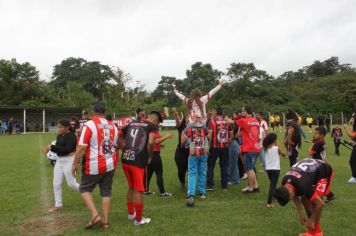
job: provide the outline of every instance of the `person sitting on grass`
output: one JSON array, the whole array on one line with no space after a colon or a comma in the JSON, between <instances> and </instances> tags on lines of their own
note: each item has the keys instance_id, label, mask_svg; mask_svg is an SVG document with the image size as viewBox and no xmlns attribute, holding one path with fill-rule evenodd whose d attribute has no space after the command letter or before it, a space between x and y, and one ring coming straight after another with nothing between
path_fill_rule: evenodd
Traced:
<instances>
[{"instance_id":1,"label":"person sitting on grass","mask_svg":"<svg viewBox=\"0 0 356 236\"><path fill-rule=\"evenodd\" d=\"M181 137L181 144L184 145L188 142L190 147L189 149L188 166L188 187L186 203L187 207L194 207L195 203L194 197L195 199L197 177L198 175L198 194L202 200L206 198L206 181L207 179L206 174L207 160L207 156L209 149L209 143L211 139L210 135L205 127L187 127L184 131Z\"/></svg>"},{"instance_id":2,"label":"person sitting on grass","mask_svg":"<svg viewBox=\"0 0 356 236\"><path fill-rule=\"evenodd\" d=\"M268 208L272 208L274 207L272 203L273 198L276 188L276 186L278 182L280 171L280 155L284 156L285 158L286 154L284 150L278 146L277 135L274 133L269 133L263 140L264 158L265 156L264 162L265 160L265 167L270 183L269 193L267 201L267 206Z\"/></svg>"},{"instance_id":3,"label":"person sitting on grass","mask_svg":"<svg viewBox=\"0 0 356 236\"><path fill-rule=\"evenodd\" d=\"M197 127L205 127L206 125L207 117L206 108L206 104L209 102L213 95L217 93L221 88L224 83L224 80L220 80L218 85L207 94L208 95L203 96L202 93L199 89L195 88L192 90L189 98L178 92L178 91L175 87L173 91L175 93L174 94L182 100L184 101L188 108L190 116L189 117L189 125L191 125Z\"/></svg>"},{"instance_id":4,"label":"person sitting on grass","mask_svg":"<svg viewBox=\"0 0 356 236\"><path fill-rule=\"evenodd\" d=\"M317 159L305 159L295 164L288 172L287 172L282 181L282 186L277 189L275 193L275 198L281 206L285 206L290 200L293 200L296 206L300 221L302 225L307 227L307 232L298 235L302 236L322 236L323 234L320 225L322 211L325 204L321 197L328 195L330 191L331 182L334 175L334 172L332 168L329 164ZM302 207L302 203L307 214L305 217Z\"/></svg>"}]
</instances>

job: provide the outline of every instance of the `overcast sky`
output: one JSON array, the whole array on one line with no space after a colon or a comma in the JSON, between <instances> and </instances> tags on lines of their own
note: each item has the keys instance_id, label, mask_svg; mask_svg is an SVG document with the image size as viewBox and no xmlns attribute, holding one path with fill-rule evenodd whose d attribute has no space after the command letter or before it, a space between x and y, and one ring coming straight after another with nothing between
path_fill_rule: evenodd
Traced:
<instances>
[{"instance_id":1,"label":"overcast sky","mask_svg":"<svg viewBox=\"0 0 356 236\"><path fill-rule=\"evenodd\" d=\"M0 58L6 59L17 58L19 62L29 61L40 71L42 79L48 79L52 72L53 66L68 57L81 57L87 60L97 60L107 65L118 66L133 76L135 80L141 80L149 90L154 88L162 75L170 75L182 79L185 75L185 71L196 61L210 63L216 68L225 72L227 67L233 62L254 62L256 66L276 76L288 70L295 70L316 60L324 60L332 56L338 56L341 62L356 65L356 1L350 0L281 0L277 1L265 0L175 0L66 0L0 0Z\"/></svg>"}]
</instances>

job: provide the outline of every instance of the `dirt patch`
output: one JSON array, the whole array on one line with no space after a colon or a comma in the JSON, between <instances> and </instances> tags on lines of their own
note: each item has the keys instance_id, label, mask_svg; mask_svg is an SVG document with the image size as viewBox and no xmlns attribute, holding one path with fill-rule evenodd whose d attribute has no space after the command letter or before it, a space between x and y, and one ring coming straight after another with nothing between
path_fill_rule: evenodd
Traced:
<instances>
[{"instance_id":1,"label":"dirt patch","mask_svg":"<svg viewBox=\"0 0 356 236\"><path fill-rule=\"evenodd\" d=\"M64 230L73 229L76 227L75 222L77 222L77 218L72 215L64 213L49 213L47 214L27 219L21 224L17 226L17 232L24 235L57 235L63 233Z\"/></svg>"}]
</instances>

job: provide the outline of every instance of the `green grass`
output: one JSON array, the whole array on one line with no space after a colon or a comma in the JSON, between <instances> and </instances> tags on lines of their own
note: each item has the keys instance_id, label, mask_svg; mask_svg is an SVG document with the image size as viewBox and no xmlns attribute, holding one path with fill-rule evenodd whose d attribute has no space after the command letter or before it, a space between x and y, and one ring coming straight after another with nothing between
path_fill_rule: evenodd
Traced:
<instances>
[{"instance_id":1,"label":"green grass","mask_svg":"<svg viewBox=\"0 0 356 236\"><path fill-rule=\"evenodd\" d=\"M173 139L166 143L166 148L161 152L164 164L164 178L166 190L175 194L171 199L160 199L157 195L145 197L145 206L144 215L152 217L152 223L142 227L135 227L127 219L125 194L127 190L127 185L120 165L117 171L114 181L112 203L110 218L110 228L107 232L99 228L87 232L82 228L89 218L88 213L78 193L71 191L64 183L63 190L64 209L61 213L49 214L47 210L53 203L52 180L52 168L44 155L40 154L39 149L41 145L47 144L55 138L55 134L33 134L14 136L0 136L0 215L0 235L95 235L99 234L110 235L265 235L297 235L305 229L300 225L294 205L290 204L283 208L279 206L273 209L266 209L265 205L267 196L268 186L266 173L259 173L258 178L261 189L261 193L245 196L239 190L247 185L244 181L239 185L230 187L227 192L222 192L218 184L215 192L208 193L206 201L197 201L195 208L186 208L185 203L185 193L181 190L177 176L177 172L174 160L174 154L177 135L174 130L175 135ZM326 206L323 211L322 226L325 235L345 236L356 235L356 185L351 185L346 183L350 176L349 160L350 150L341 147L341 157L333 156L334 147L328 136L328 159L336 171L332 189L337 198L333 203ZM282 159L282 174L288 170L288 159ZM300 157L307 157L308 143L304 143ZM219 182L219 170L217 165L215 172L215 183ZM158 192L154 176L151 185L153 191ZM94 193L99 208L100 199L97 188Z\"/></svg>"}]
</instances>

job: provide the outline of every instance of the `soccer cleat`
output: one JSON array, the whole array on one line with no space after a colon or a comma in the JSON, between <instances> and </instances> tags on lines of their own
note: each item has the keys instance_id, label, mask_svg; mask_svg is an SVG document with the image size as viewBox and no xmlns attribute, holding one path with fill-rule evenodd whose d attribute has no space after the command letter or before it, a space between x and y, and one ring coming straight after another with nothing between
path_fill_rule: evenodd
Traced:
<instances>
[{"instance_id":1,"label":"soccer cleat","mask_svg":"<svg viewBox=\"0 0 356 236\"><path fill-rule=\"evenodd\" d=\"M194 198L195 197L191 196L187 198L186 201L186 205L189 207L194 207L195 203Z\"/></svg>"},{"instance_id":2,"label":"soccer cleat","mask_svg":"<svg viewBox=\"0 0 356 236\"><path fill-rule=\"evenodd\" d=\"M148 224L151 222L151 219L149 218L142 217L141 221L139 222L135 220L134 223L135 226L143 225Z\"/></svg>"},{"instance_id":3,"label":"soccer cleat","mask_svg":"<svg viewBox=\"0 0 356 236\"><path fill-rule=\"evenodd\" d=\"M135 219L136 215L136 213L132 214L128 214L128 220L132 221L133 220Z\"/></svg>"},{"instance_id":4,"label":"soccer cleat","mask_svg":"<svg viewBox=\"0 0 356 236\"><path fill-rule=\"evenodd\" d=\"M165 192L166 193L161 193L160 196L162 198L170 197L173 195L171 193Z\"/></svg>"}]
</instances>

